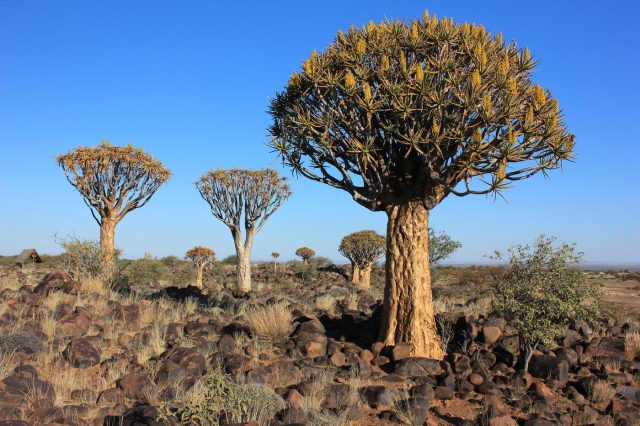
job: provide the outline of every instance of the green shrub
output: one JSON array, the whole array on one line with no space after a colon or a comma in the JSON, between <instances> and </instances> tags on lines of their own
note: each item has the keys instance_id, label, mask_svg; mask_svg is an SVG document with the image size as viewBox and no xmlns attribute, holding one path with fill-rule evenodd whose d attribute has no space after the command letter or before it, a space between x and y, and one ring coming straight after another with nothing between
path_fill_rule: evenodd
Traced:
<instances>
[{"instance_id":1,"label":"green shrub","mask_svg":"<svg viewBox=\"0 0 640 426\"><path fill-rule=\"evenodd\" d=\"M233 254L235 255L230 255L221 260L220 264L221 263L231 265L237 265L238 263L238 259L237 255Z\"/></svg>"},{"instance_id":2,"label":"green shrub","mask_svg":"<svg viewBox=\"0 0 640 426\"><path fill-rule=\"evenodd\" d=\"M285 408L286 404L282 398L272 390L261 384L236 384L221 369L216 369L198 382L182 399L162 404L158 410L159 414L158 420L171 424L207 426L218 426L221 422L230 423L240 423L253 421L265 425L274 417L276 413Z\"/></svg>"},{"instance_id":3,"label":"green shrub","mask_svg":"<svg viewBox=\"0 0 640 426\"><path fill-rule=\"evenodd\" d=\"M289 266L296 276L304 281L316 278L318 273L318 263L312 258L306 262L302 261L293 261L289 262Z\"/></svg>"},{"instance_id":4,"label":"green shrub","mask_svg":"<svg viewBox=\"0 0 640 426\"><path fill-rule=\"evenodd\" d=\"M127 266L124 272L128 280L131 285L146 286L152 286L157 285L167 269L164 263L159 260L153 259L145 258L142 259L131 261Z\"/></svg>"},{"instance_id":5,"label":"green shrub","mask_svg":"<svg viewBox=\"0 0 640 426\"><path fill-rule=\"evenodd\" d=\"M518 245L509 249L508 267L504 275L499 278L495 287L494 307L506 317L519 334L521 345L521 366L526 372L532 350L539 343L549 346L553 345L555 339L571 321L582 320L593 323L601 313L602 285L588 281L584 273L575 267L582 262L582 253L576 252L575 244L558 243L555 237L539 236L532 245ZM496 253L498 259L502 258L501 253Z\"/></svg>"},{"instance_id":6,"label":"green shrub","mask_svg":"<svg viewBox=\"0 0 640 426\"><path fill-rule=\"evenodd\" d=\"M430 227L428 230L429 244L428 249L429 257L429 261L432 266L447 258L454 252L459 249L462 245L460 242L454 240L442 231L438 233Z\"/></svg>"}]
</instances>

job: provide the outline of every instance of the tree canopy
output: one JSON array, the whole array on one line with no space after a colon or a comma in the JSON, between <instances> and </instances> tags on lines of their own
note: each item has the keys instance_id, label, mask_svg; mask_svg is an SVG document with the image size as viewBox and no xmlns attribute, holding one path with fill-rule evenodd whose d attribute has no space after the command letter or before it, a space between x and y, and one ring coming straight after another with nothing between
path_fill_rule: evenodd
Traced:
<instances>
[{"instance_id":1,"label":"tree canopy","mask_svg":"<svg viewBox=\"0 0 640 426\"><path fill-rule=\"evenodd\" d=\"M200 246L196 246L186 252L185 257L191 260L194 264L199 265L215 261L215 253L212 249L205 247Z\"/></svg>"},{"instance_id":2,"label":"tree canopy","mask_svg":"<svg viewBox=\"0 0 640 426\"><path fill-rule=\"evenodd\" d=\"M342 239L338 251L360 269L364 269L370 266L380 257L384 254L386 240L385 236L379 234L372 230L365 230L349 234Z\"/></svg>"},{"instance_id":3,"label":"tree canopy","mask_svg":"<svg viewBox=\"0 0 640 426\"><path fill-rule=\"evenodd\" d=\"M168 181L172 173L164 167L162 163L140 149L129 145L123 147L113 146L107 141L102 141L98 146L90 147L79 147L65 154L57 156L57 162L64 172L68 181L82 195L85 202L90 208L93 217L99 225L106 218L114 218L117 223L129 212L145 205L161 185Z\"/></svg>"},{"instance_id":4,"label":"tree canopy","mask_svg":"<svg viewBox=\"0 0 640 426\"><path fill-rule=\"evenodd\" d=\"M423 199L431 209L450 193L457 195L498 193L512 182L558 167L571 156L575 139L567 130L557 103L549 91L532 82L531 76L536 64L528 50L503 41L501 34L491 35L482 25L454 24L452 19L431 17L425 12L423 21L387 21L341 32L324 52L313 52L300 71L292 75L284 91L277 94L270 105L272 146L296 173L346 191L359 203L372 210L378 210L408 199Z\"/></svg>"},{"instance_id":5,"label":"tree canopy","mask_svg":"<svg viewBox=\"0 0 640 426\"><path fill-rule=\"evenodd\" d=\"M315 251L313 249L306 247L301 247L296 250L295 254L303 259L304 262L308 261L309 259L315 255Z\"/></svg>"},{"instance_id":6,"label":"tree canopy","mask_svg":"<svg viewBox=\"0 0 640 426\"><path fill-rule=\"evenodd\" d=\"M216 169L204 174L196 183L196 187L205 201L210 205L212 214L232 229L240 229L243 217L246 230L254 228L256 232L262 228L266 221L291 194L285 178L279 176L275 170L269 169L254 170L236 169Z\"/></svg>"}]
</instances>

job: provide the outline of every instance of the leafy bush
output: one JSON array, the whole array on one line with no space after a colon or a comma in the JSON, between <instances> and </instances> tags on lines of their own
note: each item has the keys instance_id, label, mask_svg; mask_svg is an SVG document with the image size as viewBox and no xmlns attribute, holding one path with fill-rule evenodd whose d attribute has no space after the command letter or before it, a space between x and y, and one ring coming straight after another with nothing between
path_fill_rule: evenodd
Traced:
<instances>
[{"instance_id":1,"label":"leafy bush","mask_svg":"<svg viewBox=\"0 0 640 426\"><path fill-rule=\"evenodd\" d=\"M272 390L260 384L236 384L218 368L195 384L189 393L179 400L164 403L160 406L158 420L174 425L201 426L218 426L221 422L228 423L239 423L252 421L266 425L275 415L279 411L285 408L286 404L282 398Z\"/></svg>"},{"instance_id":2,"label":"leafy bush","mask_svg":"<svg viewBox=\"0 0 640 426\"><path fill-rule=\"evenodd\" d=\"M233 254L235 255L230 255L221 260L221 263L231 265L237 265L238 263L238 259L237 255Z\"/></svg>"},{"instance_id":3,"label":"leafy bush","mask_svg":"<svg viewBox=\"0 0 640 426\"><path fill-rule=\"evenodd\" d=\"M144 258L142 259L131 261L126 268L124 272L128 280L132 285L151 286L157 285L167 268L163 262L155 259Z\"/></svg>"},{"instance_id":4,"label":"leafy bush","mask_svg":"<svg viewBox=\"0 0 640 426\"><path fill-rule=\"evenodd\" d=\"M312 259L306 262L294 261L289 262L289 265L293 273L298 277L305 281L316 278L318 271L318 263L314 260L316 259Z\"/></svg>"},{"instance_id":5,"label":"leafy bush","mask_svg":"<svg viewBox=\"0 0 640 426\"><path fill-rule=\"evenodd\" d=\"M454 252L459 249L462 245L460 242L454 240L442 231L438 233L430 227L428 231L429 241L429 245L428 249L429 255L429 261L432 266L447 258Z\"/></svg>"},{"instance_id":6,"label":"leafy bush","mask_svg":"<svg viewBox=\"0 0 640 426\"><path fill-rule=\"evenodd\" d=\"M589 282L581 271L574 267L582 261L583 253L576 252L575 245L564 243L558 244L554 237L539 236L532 245L518 245L509 249L509 260L507 271L498 281L495 287L494 307L505 316L519 333L521 345L521 366L526 372L532 350L539 342L551 347L554 343L554 338L561 334L566 325L575 320L582 320L593 323L600 313L602 294L601 285ZM502 255L497 252L496 257L501 259Z\"/></svg>"},{"instance_id":7,"label":"leafy bush","mask_svg":"<svg viewBox=\"0 0 640 426\"><path fill-rule=\"evenodd\" d=\"M178 257L173 255L169 255L162 258L160 260L165 266L170 267L176 267L180 265L180 264L184 262L179 258Z\"/></svg>"}]
</instances>

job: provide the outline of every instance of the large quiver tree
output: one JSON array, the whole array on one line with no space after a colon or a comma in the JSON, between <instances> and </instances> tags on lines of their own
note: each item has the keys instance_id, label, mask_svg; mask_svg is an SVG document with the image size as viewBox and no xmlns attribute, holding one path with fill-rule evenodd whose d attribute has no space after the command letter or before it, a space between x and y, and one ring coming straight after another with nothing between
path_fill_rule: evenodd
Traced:
<instances>
[{"instance_id":1,"label":"large quiver tree","mask_svg":"<svg viewBox=\"0 0 640 426\"><path fill-rule=\"evenodd\" d=\"M366 28L351 28L347 34L341 32L325 52L312 54L304 63L303 70L292 75L286 88L273 99L270 109L272 145L294 172L348 192L356 202L374 211L384 211L388 214L385 297L380 339L390 345L404 340L415 344L414 354L439 358L442 354L434 320L428 259L428 212L448 195L496 194L510 183L560 166L562 160L570 158L574 143L564 124L556 102L546 90L532 83L530 77L535 65L528 51L503 42L501 35L491 36L481 25L455 25L451 19L439 20L425 13L423 21L370 23Z\"/></svg>"},{"instance_id":2,"label":"large quiver tree","mask_svg":"<svg viewBox=\"0 0 640 426\"><path fill-rule=\"evenodd\" d=\"M285 178L279 177L276 171L271 169L254 170L232 169L227 170L217 169L204 174L195 184L202 197L210 206L212 214L231 229L238 260L236 289L247 292L251 290L250 255L254 239L256 233L262 229L268 219L291 194Z\"/></svg>"},{"instance_id":3,"label":"large quiver tree","mask_svg":"<svg viewBox=\"0 0 640 426\"><path fill-rule=\"evenodd\" d=\"M339 248L339 252L348 259L349 259L352 265L352 282L357 286L363 288L370 288L370 283L371 269L376 260L384 254L385 248L385 237L372 230L365 230L349 234L342 239Z\"/></svg>"},{"instance_id":4,"label":"large quiver tree","mask_svg":"<svg viewBox=\"0 0 640 426\"><path fill-rule=\"evenodd\" d=\"M160 162L141 150L130 145L124 147L112 146L108 141L103 141L96 147L80 147L57 157L57 161L71 184L83 197L85 203L90 209L93 217L100 227L100 242L105 271L112 272L115 252L115 226L130 212L145 205L152 197L160 186L170 179L171 173Z\"/></svg>"}]
</instances>

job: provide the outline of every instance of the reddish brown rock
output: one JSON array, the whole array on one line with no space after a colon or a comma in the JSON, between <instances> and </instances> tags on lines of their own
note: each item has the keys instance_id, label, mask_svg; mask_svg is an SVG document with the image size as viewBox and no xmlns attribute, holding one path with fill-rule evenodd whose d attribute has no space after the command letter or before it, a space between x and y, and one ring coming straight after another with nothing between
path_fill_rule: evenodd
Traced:
<instances>
[{"instance_id":1,"label":"reddish brown rock","mask_svg":"<svg viewBox=\"0 0 640 426\"><path fill-rule=\"evenodd\" d=\"M146 389L152 387L153 385L149 378L145 373L134 371L126 374L117 381L117 385L123 392L126 397L133 399L144 399Z\"/></svg>"},{"instance_id":2,"label":"reddish brown rock","mask_svg":"<svg viewBox=\"0 0 640 426\"><path fill-rule=\"evenodd\" d=\"M101 352L92 344L92 339L87 337L73 338L63 353L66 360L75 367L80 368L89 368L100 363Z\"/></svg>"},{"instance_id":3,"label":"reddish brown rock","mask_svg":"<svg viewBox=\"0 0 640 426\"><path fill-rule=\"evenodd\" d=\"M80 283L72 279L66 272L58 270L53 272L48 273L34 289L34 293L43 293L47 295L52 292L59 291L73 295L77 295L80 289Z\"/></svg>"},{"instance_id":4,"label":"reddish brown rock","mask_svg":"<svg viewBox=\"0 0 640 426\"><path fill-rule=\"evenodd\" d=\"M485 325L482 329L482 338L484 343L488 345L492 345L496 343L501 338L502 332L500 328L496 326L487 326Z\"/></svg>"},{"instance_id":5,"label":"reddish brown rock","mask_svg":"<svg viewBox=\"0 0 640 426\"><path fill-rule=\"evenodd\" d=\"M99 395L97 399L97 403L99 407L103 407L112 406L122 403L124 400L124 395L123 391L119 388L110 388L102 391Z\"/></svg>"},{"instance_id":6,"label":"reddish brown rock","mask_svg":"<svg viewBox=\"0 0 640 426\"><path fill-rule=\"evenodd\" d=\"M181 347L167 350L161 358L170 360L183 367L188 375L195 377L199 377L205 372L207 364L206 360L202 354L193 348L188 348Z\"/></svg>"},{"instance_id":7,"label":"reddish brown rock","mask_svg":"<svg viewBox=\"0 0 640 426\"><path fill-rule=\"evenodd\" d=\"M300 349L303 354L310 358L314 358L326 355L327 345L327 338L325 334L325 328L319 320L315 319L299 324L292 336L295 343Z\"/></svg>"},{"instance_id":8,"label":"reddish brown rock","mask_svg":"<svg viewBox=\"0 0 640 426\"><path fill-rule=\"evenodd\" d=\"M393 346L391 350L391 357L392 361L399 361L406 358L410 356L410 354L414 351L415 347L412 343L406 342L402 342Z\"/></svg>"},{"instance_id":9,"label":"reddish brown rock","mask_svg":"<svg viewBox=\"0 0 640 426\"><path fill-rule=\"evenodd\" d=\"M0 410L6 414L19 413L19 410L35 399L35 403L42 407L48 407L52 406L55 399L55 392L53 386L48 382L39 379L37 373L33 367L26 365L17 367L12 374L0 381Z\"/></svg>"},{"instance_id":10,"label":"reddish brown rock","mask_svg":"<svg viewBox=\"0 0 640 426\"><path fill-rule=\"evenodd\" d=\"M81 307L76 307L75 311L71 314L61 319L56 325L56 334L60 336L77 337L81 337L87 333L92 323L92 317L88 311Z\"/></svg>"}]
</instances>

